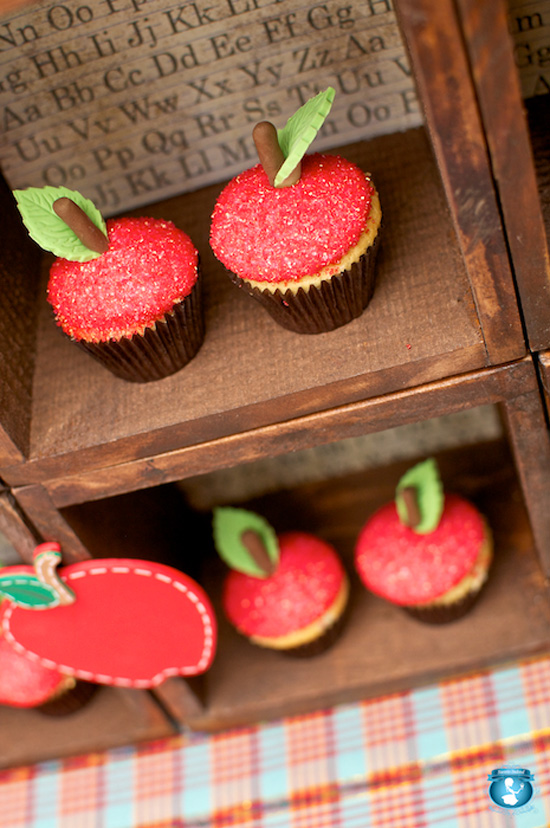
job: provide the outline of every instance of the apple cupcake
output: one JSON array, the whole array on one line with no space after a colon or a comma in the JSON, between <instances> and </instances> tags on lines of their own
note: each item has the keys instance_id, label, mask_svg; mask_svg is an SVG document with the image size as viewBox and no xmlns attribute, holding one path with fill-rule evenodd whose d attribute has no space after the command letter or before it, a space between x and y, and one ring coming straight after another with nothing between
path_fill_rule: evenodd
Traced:
<instances>
[{"instance_id":1,"label":"apple cupcake","mask_svg":"<svg viewBox=\"0 0 550 828\"><path fill-rule=\"evenodd\" d=\"M455 620L463 616L474 604L487 580L493 552L491 533L483 517L472 503L457 494L444 494L435 461L429 459L411 469L398 484L395 501L381 507L365 524L358 537L355 553L355 565L360 578L368 589L388 601L399 606L421 621L437 624Z\"/></svg>"},{"instance_id":2,"label":"apple cupcake","mask_svg":"<svg viewBox=\"0 0 550 828\"><path fill-rule=\"evenodd\" d=\"M48 667L19 653L8 641L2 630L1 620L3 612L0 602L0 704L20 708L33 708L46 715L56 716L67 715L80 709L96 693L98 686L92 683L79 681L58 671L57 669Z\"/></svg>"},{"instance_id":3,"label":"apple cupcake","mask_svg":"<svg viewBox=\"0 0 550 828\"><path fill-rule=\"evenodd\" d=\"M379 197L370 177L354 164L339 156L316 153L303 157L329 111L335 92L330 88L309 101L289 119L284 129L278 131L268 121L256 124L254 138L261 163L231 179L218 198L212 215L210 241L214 254L223 264L234 282L262 304L279 325L296 332L313 334L334 330L361 315L373 295L375 279L375 260L380 236L381 212Z\"/></svg>"},{"instance_id":4,"label":"apple cupcake","mask_svg":"<svg viewBox=\"0 0 550 828\"><path fill-rule=\"evenodd\" d=\"M341 560L331 545L311 534L297 531L276 535L271 526L259 515L242 509L220 508L214 511L213 527L215 544L220 556L231 568L224 581L222 597L223 610L230 623L244 636L256 645L294 656L312 656L323 652L334 643L343 625L349 594L349 582Z\"/></svg>"},{"instance_id":5,"label":"apple cupcake","mask_svg":"<svg viewBox=\"0 0 550 828\"><path fill-rule=\"evenodd\" d=\"M16 651L6 639L0 627L0 704L24 708L37 707L65 689L68 679L57 670L45 667L32 661Z\"/></svg>"},{"instance_id":6,"label":"apple cupcake","mask_svg":"<svg viewBox=\"0 0 550 828\"><path fill-rule=\"evenodd\" d=\"M47 296L58 324L67 336L105 366L116 376L128 381L145 382L161 379L180 370L195 356L204 339L204 327L201 284L198 252L188 235L169 221L149 218L121 218L105 222L93 203L76 192L63 187L45 187L14 191L18 206L30 235L41 246L58 256L50 268Z\"/></svg>"}]
</instances>

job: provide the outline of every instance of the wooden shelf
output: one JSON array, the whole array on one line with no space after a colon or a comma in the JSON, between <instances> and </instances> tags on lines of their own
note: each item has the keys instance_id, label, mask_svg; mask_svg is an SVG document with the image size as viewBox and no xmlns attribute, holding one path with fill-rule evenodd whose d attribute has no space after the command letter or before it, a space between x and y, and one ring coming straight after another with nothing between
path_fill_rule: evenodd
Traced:
<instances>
[{"instance_id":1,"label":"wooden shelf","mask_svg":"<svg viewBox=\"0 0 550 828\"><path fill-rule=\"evenodd\" d=\"M262 513L280 531L299 528L322 536L338 548L352 579L352 599L345 632L329 652L315 658L299 660L250 645L225 620L218 601L225 568L211 549L208 515L197 515L191 531L192 545L204 554L201 579L214 602L219 622L219 646L212 669L196 681L203 706L194 701L186 683L177 679L153 692L175 719L194 729L210 731L311 711L325 706L395 692L548 650L550 638L550 596L537 557L507 443L497 441L443 452L437 458L446 487L472 499L485 514L494 533L495 559L488 585L470 615L442 628L424 625L366 591L353 571L353 549L357 534L370 513L392 497L396 483L410 461L259 497L242 505ZM35 711L0 708L0 727L7 736L5 754L0 753L0 766L9 766L171 735L170 724L147 693L102 687L97 697L83 711L65 719L48 720ZM71 509L72 523L87 525L89 545L95 555L114 530L96 516L107 513L107 503ZM127 499L116 498L114 504L117 515ZM117 554L125 554L124 538L119 536ZM151 492L140 494L142 511Z\"/></svg>"},{"instance_id":2,"label":"wooden shelf","mask_svg":"<svg viewBox=\"0 0 550 828\"><path fill-rule=\"evenodd\" d=\"M192 728L213 730L310 711L329 705L398 691L548 649L550 638L550 595L537 561L532 538L506 444L500 441L443 453L438 459L446 487L472 499L487 517L494 533L495 557L489 581L474 610L460 621L439 627L420 624L399 609L367 593L352 569L354 541L369 513L392 497L397 479L410 464L403 463L271 495L243 504L262 513L281 531L297 528L313 532L333 543L343 557L352 576L352 603L345 631L333 648L321 656L302 660L264 650L249 643L226 622L217 603L220 626L219 648L213 667L203 679L204 710L186 718ZM221 584L226 570L214 559L207 561L205 585L218 602Z\"/></svg>"},{"instance_id":3,"label":"wooden shelf","mask_svg":"<svg viewBox=\"0 0 550 828\"><path fill-rule=\"evenodd\" d=\"M548 189L548 101L548 94L523 102L507 0L495 0L490 4L481 5L475 0L457 0L456 5L464 33L464 43L469 56L472 77L491 161L494 183L498 194L510 258L513 265L513 276L520 299L525 335L532 352L550 348L550 261Z\"/></svg>"},{"instance_id":4,"label":"wooden shelf","mask_svg":"<svg viewBox=\"0 0 550 828\"><path fill-rule=\"evenodd\" d=\"M487 365L487 359L482 332L436 166L422 128L344 148L346 156L373 172L383 203L385 234L381 247L375 296L363 316L336 332L304 337L284 330L271 321L262 308L234 288L208 247L209 217L220 185L155 205L147 212L172 219L189 232L199 246L206 282L207 329L205 342L197 357L177 375L155 383L137 385L118 380L67 340L54 325L49 307L41 300L33 396L30 447L28 462L1 469L5 481L14 486L130 461L358 400L399 390Z\"/></svg>"},{"instance_id":5,"label":"wooden shelf","mask_svg":"<svg viewBox=\"0 0 550 828\"><path fill-rule=\"evenodd\" d=\"M0 706L0 768L4 768L115 748L121 746L175 735L175 729L151 694L141 691L101 687L86 706L79 711L64 717L47 716L37 711Z\"/></svg>"}]
</instances>

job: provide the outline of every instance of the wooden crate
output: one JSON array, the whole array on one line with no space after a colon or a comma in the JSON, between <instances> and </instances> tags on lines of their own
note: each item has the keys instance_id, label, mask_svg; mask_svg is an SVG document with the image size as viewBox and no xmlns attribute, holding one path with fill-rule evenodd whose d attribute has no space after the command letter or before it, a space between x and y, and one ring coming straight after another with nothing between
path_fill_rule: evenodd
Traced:
<instances>
[{"instance_id":1,"label":"wooden crate","mask_svg":"<svg viewBox=\"0 0 550 828\"><path fill-rule=\"evenodd\" d=\"M489 4L480 4L472 0L460 0L457 4L463 27L498 193L529 345L532 351L547 350L550 344L550 265L549 166L550 82L544 59L548 45L550 6L546 0L526 4L518 0L502 0Z\"/></svg>"},{"instance_id":2,"label":"wooden crate","mask_svg":"<svg viewBox=\"0 0 550 828\"><path fill-rule=\"evenodd\" d=\"M192 728L214 730L311 711L331 705L404 690L438 679L501 663L526 654L547 651L550 620L550 609L544 576L538 564L521 494L505 440L439 453L437 458L446 489L463 493L483 511L494 531L495 557L490 580L475 609L462 620L441 628L422 624L365 590L352 567L355 540L367 516L394 496L395 483L409 466L406 462L302 486L250 500L243 505L263 514L281 531L306 528L334 545L341 554L351 580L351 604L343 634L329 651L312 659L298 659L252 645L225 621L220 606L221 585L227 570L204 543L205 559L202 580L214 600L220 621L220 646L212 668L201 681L186 687L174 682L156 690L176 718L185 720Z\"/></svg>"}]
</instances>

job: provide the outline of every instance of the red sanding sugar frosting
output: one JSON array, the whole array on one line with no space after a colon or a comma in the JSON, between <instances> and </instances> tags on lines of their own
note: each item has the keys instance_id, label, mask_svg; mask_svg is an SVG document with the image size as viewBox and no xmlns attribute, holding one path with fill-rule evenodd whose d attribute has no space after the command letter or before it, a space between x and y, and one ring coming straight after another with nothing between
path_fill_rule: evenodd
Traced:
<instances>
[{"instance_id":1,"label":"red sanding sugar frosting","mask_svg":"<svg viewBox=\"0 0 550 828\"><path fill-rule=\"evenodd\" d=\"M270 185L266 173L259 164L232 179L220 194L213 213L210 240L215 255L228 269L240 277L252 280L269 282L294 281L308 275L313 275L326 266L334 265L334 273L339 272L338 264L344 255L356 245L366 225L370 209L373 188L365 173L352 163L338 156L312 154L303 158L300 181L289 187L276 188Z\"/></svg>"},{"instance_id":2,"label":"red sanding sugar frosting","mask_svg":"<svg viewBox=\"0 0 550 828\"><path fill-rule=\"evenodd\" d=\"M443 595L454 586L472 569L485 537L484 523L480 514L473 505L459 496L446 494L443 514L439 524L433 532L426 534L419 534L400 523L394 502L387 504L377 511L362 529L357 542L355 561L358 573L367 588L390 601L400 605L416 605L430 602Z\"/></svg>"},{"instance_id":3,"label":"red sanding sugar frosting","mask_svg":"<svg viewBox=\"0 0 550 828\"><path fill-rule=\"evenodd\" d=\"M245 635L276 638L304 628L323 615L336 600L344 578L344 570L341 562L330 545L318 538L306 533L291 532L279 536L280 560L275 574L265 579L256 578L233 570L229 573L224 583L223 606L228 619Z\"/></svg>"},{"instance_id":4,"label":"red sanding sugar frosting","mask_svg":"<svg viewBox=\"0 0 550 828\"><path fill-rule=\"evenodd\" d=\"M20 654L12 648L0 630L0 704L7 704L20 707L28 707L40 705L49 699L64 681L64 677L56 670L45 667Z\"/></svg>"},{"instance_id":5,"label":"red sanding sugar frosting","mask_svg":"<svg viewBox=\"0 0 550 828\"><path fill-rule=\"evenodd\" d=\"M140 334L171 311L174 305L188 295L196 281L198 270L198 254L190 238L171 222L152 218L123 218L106 222L110 248L99 257L82 263L59 258L52 264L48 289L48 298L54 310L58 323L66 333L75 339L98 342Z\"/></svg>"},{"instance_id":6,"label":"red sanding sugar frosting","mask_svg":"<svg viewBox=\"0 0 550 828\"><path fill-rule=\"evenodd\" d=\"M27 657L17 654L15 658L5 665L0 657L0 703L18 707L32 707L40 705L49 700L59 687L64 678L58 671L46 668L29 661Z\"/></svg>"}]
</instances>

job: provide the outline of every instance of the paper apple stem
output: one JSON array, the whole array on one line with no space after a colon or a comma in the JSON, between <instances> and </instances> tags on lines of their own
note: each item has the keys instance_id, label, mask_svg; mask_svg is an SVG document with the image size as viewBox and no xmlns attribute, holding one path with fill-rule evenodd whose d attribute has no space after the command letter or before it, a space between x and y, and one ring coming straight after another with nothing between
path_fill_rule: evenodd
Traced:
<instances>
[{"instance_id":1,"label":"paper apple stem","mask_svg":"<svg viewBox=\"0 0 550 828\"><path fill-rule=\"evenodd\" d=\"M264 572L267 577L271 576L277 569L277 563L271 560L265 545L259 533L249 529L241 533L241 541L258 567Z\"/></svg>"},{"instance_id":2,"label":"paper apple stem","mask_svg":"<svg viewBox=\"0 0 550 828\"><path fill-rule=\"evenodd\" d=\"M36 575L41 582L51 587L55 592L58 598L59 604L65 606L74 603L75 599L74 593L62 580L57 573L56 569L61 561L61 554L59 544L53 543L45 543L36 547L33 557L33 561Z\"/></svg>"},{"instance_id":3,"label":"paper apple stem","mask_svg":"<svg viewBox=\"0 0 550 828\"><path fill-rule=\"evenodd\" d=\"M55 200L52 206L54 211L75 234L82 244L91 251L101 254L108 250L109 244L107 237L78 205L68 197L64 196Z\"/></svg>"},{"instance_id":4,"label":"paper apple stem","mask_svg":"<svg viewBox=\"0 0 550 828\"><path fill-rule=\"evenodd\" d=\"M262 121L255 125L253 132L253 138L260 162L268 178L271 185L275 187L275 177L286 159L278 141L277 132L276 128L270 121ZM286 187L291 186L299 180L301 172L301 163L299 162L289 175L277 187Z\"/></svg>"}]
</instances>

